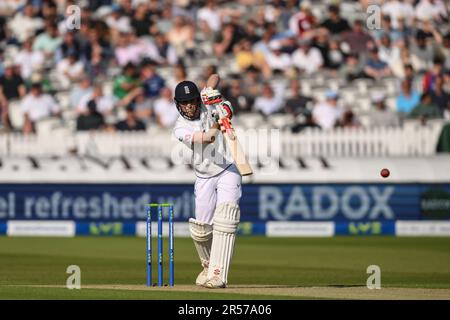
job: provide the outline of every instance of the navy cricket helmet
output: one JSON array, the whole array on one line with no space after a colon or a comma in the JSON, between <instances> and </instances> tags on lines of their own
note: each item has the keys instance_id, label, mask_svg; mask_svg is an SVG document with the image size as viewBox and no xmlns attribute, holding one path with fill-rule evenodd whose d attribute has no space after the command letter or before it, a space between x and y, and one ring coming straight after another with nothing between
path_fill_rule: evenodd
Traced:
<instances>
[{"instance_id":1,"label":"navy cricket helmet","mask_svg":"<svg viewBox=\"0 0 450 320\"><path fill-rule=\"evenodd\" d=\"M197 99L198 107L199 109L201 104L200 93L195 83L191 81L182 81L176 86L175 91L175 95L174 99L178 110L183 117L188 120L196 120L199 116L194 117L190 117L181 109L180 104L181 103Z\"/></svg>"}]
</instances>

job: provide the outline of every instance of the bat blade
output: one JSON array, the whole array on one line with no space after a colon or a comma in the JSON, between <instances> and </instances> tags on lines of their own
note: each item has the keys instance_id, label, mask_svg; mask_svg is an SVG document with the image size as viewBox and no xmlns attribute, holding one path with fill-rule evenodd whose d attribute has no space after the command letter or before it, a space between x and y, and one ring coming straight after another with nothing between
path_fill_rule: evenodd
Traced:
<instances>
[{"instance_id":1,"label":"bat blade","mask_svg":"<svg viewBox=\"0 0 450 320\"><path fill-rule=\"evenodd\" d=\"M239 172L242 176L245 176L253 174L253 171L237 138L235 133L233 131L233 138L231 137L227 134L224 135L225 139L230 150L231 155Z\"/></svg>"}]
</instances>

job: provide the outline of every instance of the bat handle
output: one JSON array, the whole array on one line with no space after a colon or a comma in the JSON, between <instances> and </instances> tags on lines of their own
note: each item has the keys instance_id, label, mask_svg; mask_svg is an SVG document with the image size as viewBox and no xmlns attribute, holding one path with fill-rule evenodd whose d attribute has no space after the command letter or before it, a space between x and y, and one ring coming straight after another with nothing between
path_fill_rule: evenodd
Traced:
<instances>
[{"instance_id":1,"label":"bat handle","mask_svg":"<svg viewBox=\"0 0 450 320\"><path fill-rule=\"evenodd\" d=\"M235 138L235 136L229 120L229 119L225 117L225 118L220 119L222 120L222 125L225 129L226 132L233 141Z\"/></svg>"}]
</instances>

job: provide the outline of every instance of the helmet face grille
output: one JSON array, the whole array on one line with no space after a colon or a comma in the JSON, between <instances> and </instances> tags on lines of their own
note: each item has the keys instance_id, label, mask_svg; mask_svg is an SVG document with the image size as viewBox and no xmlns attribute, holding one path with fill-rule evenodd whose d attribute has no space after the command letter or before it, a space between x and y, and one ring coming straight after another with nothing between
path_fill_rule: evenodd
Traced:
<instances>
[{"instance_id":1,"label":"helmet face grille","mask_svg":"<svg viewBox=\"0 0 450 320\"><path fill-rule=\"evenodd\" d=\"M182 116L184 118L191 121L196 120L198 120L200 117L200 112L197 111L195 115L192 117L189 116L182 110L180 102L175 99L174 99L177 109ZM201 100L199 96L197 99L198 103L198 107L196 108L200 109L201 105Z\"/></svg>"}]
</instances>

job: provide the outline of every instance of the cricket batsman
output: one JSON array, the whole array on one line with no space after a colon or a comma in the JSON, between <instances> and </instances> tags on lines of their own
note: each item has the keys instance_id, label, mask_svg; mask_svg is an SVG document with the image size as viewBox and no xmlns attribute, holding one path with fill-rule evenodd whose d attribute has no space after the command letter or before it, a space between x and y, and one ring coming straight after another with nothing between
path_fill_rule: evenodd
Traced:
<instances>
[{"instance_id":1,"label":"cricket batsman","mask_svg":"<svg viewBox=\"0 0 450 320\"><path fill-rule=\"evenodd\" d=\"M216 88L220 80L218 74L212 74L207 82L207 86L200 93L195 83L188 81L182 81L176 86L174 99L180 116L176 122L173 132L176 138L193 150L193 165L196 176L196 180L194 188L195 200L195 218L189 218L190 232L202 265L203 269L196 279L196 285L203 286L207 288L225 288L233 253L237 228L240 221L239 201L242 195L241 186L242 178L227 150L222 134L223 129L222 122L218 116L216 108L212 108L206 104L220 94ZM219 103L217 108L223 108L222 113L231 119L233 110L228 100Z\"/></svg>"}]
</instances>

